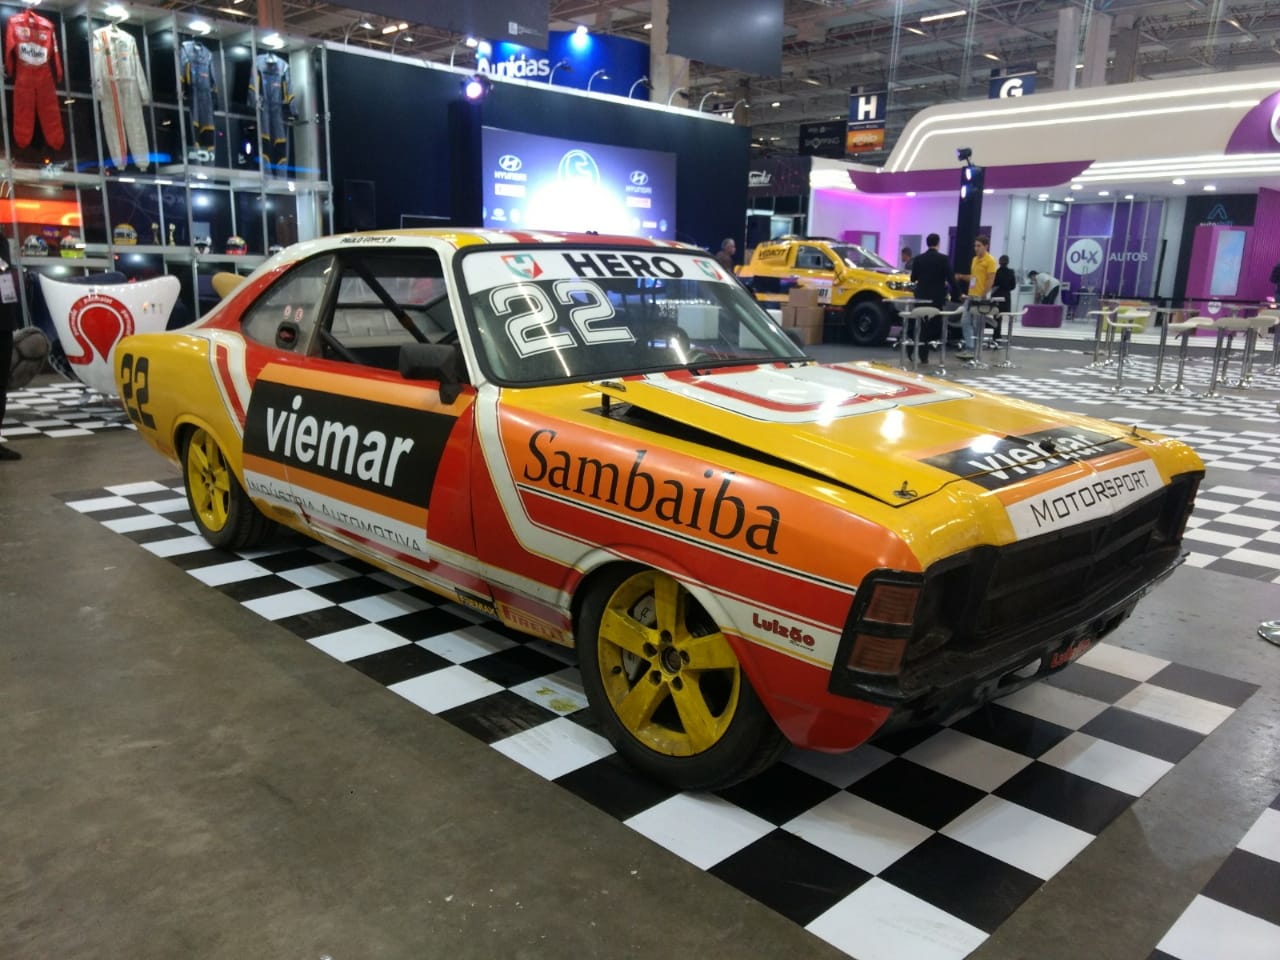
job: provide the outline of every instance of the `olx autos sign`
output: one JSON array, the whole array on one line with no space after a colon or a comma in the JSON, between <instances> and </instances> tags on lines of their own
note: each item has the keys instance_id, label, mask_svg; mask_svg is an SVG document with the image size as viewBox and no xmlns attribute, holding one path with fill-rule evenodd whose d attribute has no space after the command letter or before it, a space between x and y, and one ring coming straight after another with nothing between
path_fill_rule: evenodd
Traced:
<instances>
[{"instance_id":1,"label":"olx autos sign","mask_svg":"<svg viewBox=\"0 0 1280 960\"><path fill-rule=\"evenodd\" d=\"M1082 277L1092 274L1102 268L1105 258L1103 247L1097 239L1087 237L1078 239L1069 246L1064 256L1064 262L1066 269Z\"/></svg>"}]
</instances>

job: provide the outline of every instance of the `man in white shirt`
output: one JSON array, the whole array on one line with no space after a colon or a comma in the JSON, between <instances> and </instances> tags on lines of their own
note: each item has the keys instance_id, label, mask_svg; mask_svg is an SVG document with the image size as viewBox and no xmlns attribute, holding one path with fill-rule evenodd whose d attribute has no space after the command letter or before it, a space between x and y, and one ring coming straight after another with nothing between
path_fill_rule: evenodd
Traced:
<instances>
[{"instance_id":1,"label":"man in white shirt","mask_svg":"<svg viewBox=\"0 0 1280 960\"><path fill-rule=\"evenodd\" d=\"M1042 273L1034 270L1028 272L1028 279L1034 283L1035 302L1041 304L1053 304L1057 302L1060 289L1060 281L1047 272Z\"/></svg>"}]
</instances>

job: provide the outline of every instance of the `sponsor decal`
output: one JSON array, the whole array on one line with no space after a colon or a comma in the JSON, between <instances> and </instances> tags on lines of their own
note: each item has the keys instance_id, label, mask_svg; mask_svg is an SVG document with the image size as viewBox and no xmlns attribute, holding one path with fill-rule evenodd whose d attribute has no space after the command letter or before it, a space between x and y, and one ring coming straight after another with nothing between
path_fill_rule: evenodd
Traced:
<instances>
[{"instance_id":1,"label":"sponsor decal","mask_svg":"<svg viewBox=\"0 0 1280 960\"><path fill-rule=\"evenodd\" d=\"M983 438L989 441L928 458L924 462L971 481L988 489L996 489L1056 470L1077 461L1094 459L1123 448L1121 442L1106 434L1085 429L1055 428L1033 434L1000 438Z\"/></svg>"},{"instance_id":2,"label":"sponsor decal","mask_svg":"<svg viewBox=\"0 0 1280 960\"><path fill-rule=\"evenodd\" d=\"M80 298L73 303L68 314L68 322L71 333L81 353L77 355L68 353L66 359L73 364L81 366L95 361L95 351L103 361L107 360L111 349L122 338L134 332L135 322L132 312L123 302L105 293L92 293Z\"/></svg>"},{"instance_id":3,"label":"sponsor decal","mask_svg":"<svg viewBox=\"0 0 1280 960\"><path fill-rule=\"evenodd\" d=\"M588 253L576 254L566 252L561 255L574 274L580 277L621 278L660 278L677 279L684 276L683 269L672 259L665 256L634 253Z\"/></svg>"},{"instance_id":4,"label":"sponsor decal","mask_svg":"<svg viewBox=\"0 0 1280 960\"><path fill-rule=\"evenodd\" d=\"M1095 238L1082 238L1077 240L1067 249L1064 259L1067 269L1080 276L1086 276L1096 271L1103 265L1104 253L1102 246Z\"/></svg>"},{"instance_id":5,"label":"sponsor decal","mask_svg":"<svg viewBox=\"0 0 1280 960\"><path fill-rule=\"evenodd\" d=\"M355 235L353 236L345 236L339 241L343 244L390 244L396 242L396 238L392 236L369 236Z\"/></svg>"},{"instance_id":6,"label":"sponsor decal","mask_svg":"<svg viewBox=\"0 0 1280 960\"><path fill-rule=\"evenodd\" d=\"M1161 486L1159 474L1149 461L1138 464L1131 464L1099 472L1094 476L1011 505L1007 510L1018 538L1027 538L1114 514L1121 509L1146 497Z\"/></svg>"},{"instance_id":7,"label":"sponsor decal","mask_svg":"<svg viewBox=\"0 0 1280 960\"><path fill-rule=\"evenodd\" d=\"M625 198L626 206L637 208L650 208L652 204L651 198L642 196L629 196Z\"/></svg>"},{"instance_id":8,"label":"sponsor decal","mask_svg":"<svg viewBox=\"0 0 1280 960\"><path fill-rule=\"evenodd\" d=\"M439 461L455 419L451 416L260 380L256 384L245 425L244 454L283 464L290 470L305 471L413 505L426 507Z\"/></svg>"},{"instance_id":9,"label":"sponsor decal","mask_svg":"<svg viewBox=\"0 0 1280 960\"><path fill-rule=\"evenodd\" d=\"M494 185L494 192L495 196L499 196L522 197L526 196L527 188L524 184L518 184L498 183ZM512 214L512 219L515 219L515 212L513 209Z\"/></svg>"},{"instance_id":10,"label":"sponsor decal","mask_svg":"<svg viewBox=\"0 0 1280 960\"><path fill-rule=\"evenodd\" d=\"M535 279L543 273L533 256L528 254L512 254L510 255L502 255L501 259L511 273L526 279Z\"/></svg>"},{"instance_id":11,"label":"sponsor decal","mask_svg":"<svg viewBox=\"0 0 1280 960\"><path fill-rule=\"evenodd\" d=\"M695 266L706 276L711 279L720 280L724 279L722 274L717 264L711 261L700 259L694 261Z\"/></svg>"},{"instance_id":12,"label":"sponsor decal","mask_svg":"<svg viewBox=\"0 0 1280 960\"><path fill-rule=\"evenodd\" d=\"M766 187L770 185L772 181L772 176L770 172L766 171L749 171L748 182L748 187Z\"/></svg>"},{"instance_id":13,"label":"sponsor decal","mask_svg":"<svg viewBox=\"0 0 1280 960\"><path fill-rule=\"evenodd\" d=\"M498 617L498 609L496 603L489 599L458 589L455 593L458 602L469 608L474 609L492 617Z\"/></svg>"},{"instance_id":14,"label":"sponsor decal","mask_svg":"<svg viewBox=\"0 0 1280 960\"><path fill-rule=\"evenodd\" d=\"M1149 259L1149 254L1145 251L1125 251L1123 252L1114 252L1108 255L1108 262L1127 262L1146 263Z\"/></svg>"},{"instance_id":15,"label":"sponsor decal","mask_svg":"<svg viewBox=\"0 0 1280 960\"><path fill-rule=\"evenodd\" d=\"M776 542L781 522L780 510L768 504L750 505L734 493L736 473L708 468L703 471L705 485L649 472L643 464L649 450L636 450L631 464L622 465L558 445L558 432L546 427L529 435L528 449L533 461L523 467L521 474L524 481L579 498L614 507L619 512L671 526L708 533L716 539L741 545L759 553L777 554Z\"/></svg>"},{"instance_id":16,"label":"sponsor decal","mask_svg":"<svg viewBox=\"0 0 1280 960\"><path fill-rule=\"evenodd\" d=\"M581 149L572 149L563 155L558 166L558 178L562 181L582 181L595 185L599 184L601 178L599 168L592 155Z\"/></svg>"},{"instance_id":17,"label":"sponsor decal","mask_svg":"<svg viewBox=\"0 0 1280 960\"><path fill-rule=\"evenodd\" d=\"M521 610L506 604L499 604L499 614L502 620L516 628L531 634L551 639L559 639L562 632L550 624Z\"/></svg>"},{"instance_id":18,"label":"sponsor decal","mask_svg":"<svg viewBox=\"0 0 1280 960\"><path fill-rule=\"evenodd\" d=\"M631 172L629 179L630 183L634 186L644 186L648 184L649 180L648 174L641 170L636 170Z\"/></svg>"},{"instance_id":19,"label":"sponsor decal","mask_svg":"<svg viewBox=\"0 0 1280 960\"><path fill-rule=\"evenodd\" d=\"M528 79L533 78L549 77L552 67L549 58L531 58L524 56L517 58L513 53L506 60L494 61L490 57L481 56L477 58L477 72L499 76Z\"/></svg>"},{"instance_id":20,"label":"sponsor decal","mask_svg":"<svg viewBox=\"0 0 1280 960\"><path fill-rule=\"evenodd\" d=\"M764 618L757 612L752 613L752 624L758 629L768 633L773 634L787 640L794 646L804 649L812 649L816 642L814 637L795 626L788 626L776 618Z\"/></svg>"},{"instance_id":21,"label":"sponsor decal","mask_svg":"<svg viewBox=\"0 0 1280 960\"><path fill-rule=\"evenodd\" d=\"M500 157L498 161L498 165L503 171L510 172L514 172L519 171L522 167L522 161L518 156L511 154L507 154Z\"/></svg>"}]
</instances>

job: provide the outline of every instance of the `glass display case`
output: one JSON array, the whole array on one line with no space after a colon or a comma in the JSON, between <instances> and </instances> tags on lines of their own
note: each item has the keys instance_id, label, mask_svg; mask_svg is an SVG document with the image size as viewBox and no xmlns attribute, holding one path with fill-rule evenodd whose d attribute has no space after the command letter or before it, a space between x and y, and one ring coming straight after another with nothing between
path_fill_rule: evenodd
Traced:
<instances>
[{"instance_id":1,"label":"glass display case","mask_svg":"<svg viewBox=\"0 0 1280 960\"><path fill-rule=\"evenodd\" d=\"M216 302L209 279L218 271L251 272L274 248L333 231L328 169L323 47L240 24L202 20L194 15L131 5L125 11L94 4L60 8L0 2L0 19L14 43L7 53L4 96L0 101L0 221L30 286L41 272L65 277L112 271L139 279L166 273L180 277L184 294L173 321L188 322Z\"/></svg>"}]
</instances>

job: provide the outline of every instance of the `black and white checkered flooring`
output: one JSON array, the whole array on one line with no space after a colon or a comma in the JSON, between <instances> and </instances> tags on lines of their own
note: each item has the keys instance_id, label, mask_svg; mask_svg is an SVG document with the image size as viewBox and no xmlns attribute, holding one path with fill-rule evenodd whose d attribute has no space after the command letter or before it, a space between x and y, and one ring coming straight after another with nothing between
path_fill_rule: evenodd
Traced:
<instances>
[{"instance_id":1,"label":"black and white checkered flooring","mask_svg":"<svg viewBox=\"0 0 1280 960\"><path fill-rule=\"evenodd\" d=\"M134 429L116 397L107 397L80 384L66 381L30 387L8 393L4 420L0 427L0 435L7 439L30 437L64 438L88 435L105 430L126 428Z\"/></svg>"},{"instance_id":2,"label":"black and white checkered flooring","mask_svg":"<svg viewBox=\"0 0 1280 960\"><path fill-rule=\"evenodd\" d=\"M1234 960L1274 960L1280 956L1280 800L1280 795L1262 814L1204 888L1161 940L1150 960L1203 960L1210 957Z\"/></svg>"},{"instance_id":3,"label":"black and white checkered flooring","mask_svg":"<svg viewBox=\"0 0 1280 960\"><path fill-rule=\"evenodd\" d=\"M1004 920L1243 704L1257 686L1103 643L1064 672L952 725L911 731L839 756L796 751L761 778L720 793L677 793L633 774L599 733L589 715L572 653L526 637L311 541L288 535L270 549L234 554L212 549L195 532L180 483L172 479L64 494L67 505L113 530L406 699L474 736L526 768L574 793L681 858L747 893L858 960L961 960L981 944ZM1230 510L1209 510L1198 530L1215 529L1225 514L1253 515L1253 497L1216 489L1204 494L1209 503L1234 504ZM1280 956L1280 939L1263 932L1245 956ZM1168 953L1180 960L1203 960L1210 952Z\"/></svg>"}]
</instances>

